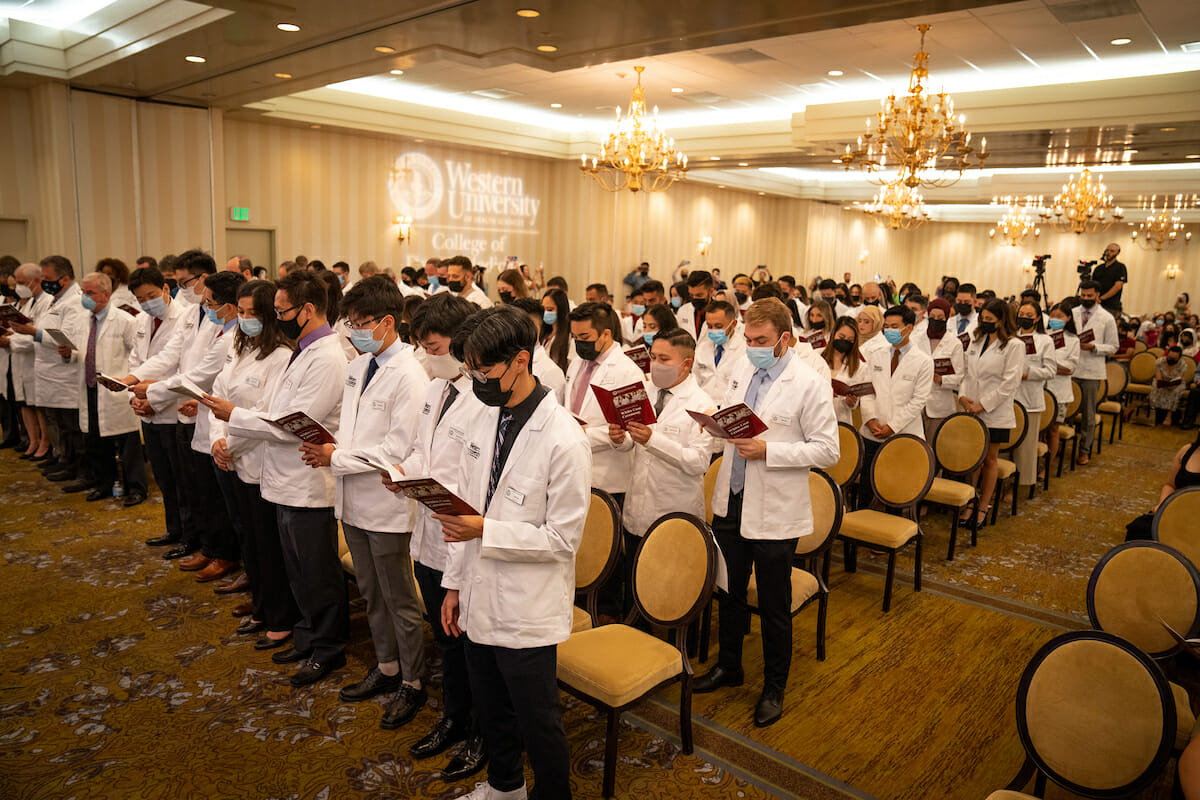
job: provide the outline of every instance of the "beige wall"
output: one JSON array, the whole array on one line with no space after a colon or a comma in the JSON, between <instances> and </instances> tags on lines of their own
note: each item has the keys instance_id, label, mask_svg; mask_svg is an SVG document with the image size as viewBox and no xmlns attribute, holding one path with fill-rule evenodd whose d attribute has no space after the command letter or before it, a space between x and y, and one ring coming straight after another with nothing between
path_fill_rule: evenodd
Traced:
<instances>
[{"instance_id":1,"label":"beige wall","mask_svg":"<svg viewBox=\"0 0 1200 800\"><path fill-rule=\"evenodd\" d=\"M578 297L587 282L603 281L616 291L629 268L645 259L664 280L682 258L699 267L720 266L727 279L758 264L808 280L850 271L860 283L878 274L931 289L943 274L954 274L1004 294L1015 293L1033 278L1027 267L1034 253L1053 253L1047 280L1052 297L1074 290L1076 259L1097 256L1109 240L1121 241L1131 278L1125 305L1135 311L1167 308L1179 291L1195 289L1200 271L1200 246L1156 255L1132 246L1125 231L1079 237L1050 234L1023 248L999 247L986 237L987 224L931 223L914 232L888 232L835 204L773 197L686 181L663 193L607 193L582 176L574 163L366 134L224 119L220 112L146 103L69 90L57 83L26 90L0 90L0 217L29 217L35 251L22 259L60 251L86 268L102 255L126 259L202 246L224 261L229 206L250 208L248 227L274 229L277 255L360 262L369 259L394 268L461 251L494 268L511 255L567 279ZM538 201L537 217L504 217L485 211L470 219L450 209L453 171L511 179L485 182L490 188ZM398 243L393 219L408 208L393 201L387 181L400 155L409 185L417 164L432 165L442 186L443 201L414 223L412 238ZM696 244L701 236L713 237L710 254L700 257ZM1181 264L1179 280L1165 280L1167 263Z\"/></svg>"}]
</instances>

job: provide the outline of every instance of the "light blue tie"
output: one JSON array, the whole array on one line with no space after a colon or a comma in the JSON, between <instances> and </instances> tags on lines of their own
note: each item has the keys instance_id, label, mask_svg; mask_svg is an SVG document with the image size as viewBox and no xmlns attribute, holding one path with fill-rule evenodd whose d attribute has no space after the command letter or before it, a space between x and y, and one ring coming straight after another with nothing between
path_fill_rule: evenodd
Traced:
<instances>
[{"instance_id":1,"label":"light blue tie","mask_svg":"<svg viewBox=\"0 0 1200 800\"><path fill-rule=\"evenodd\" d=\"M969 321L969 318L963 317L958 320L958 334L962 334L964 332L967 325Z\"/></svg>"},{"instance_id":2,"label":"light blue tie","mask_svg":"<svg viewBox=\"0 0 1200 800\"><path fill-rule=\"evenodd\" d=\"M744 399L744 403L752 410L757 411L758 396L761 387L768 377L767 371L758 368L754 373ZM735 452L734 458L731 469L731 479L730 488L732 493L739 494L744 490L745 480L746 460Z\"/></svg>"}]
</instances>

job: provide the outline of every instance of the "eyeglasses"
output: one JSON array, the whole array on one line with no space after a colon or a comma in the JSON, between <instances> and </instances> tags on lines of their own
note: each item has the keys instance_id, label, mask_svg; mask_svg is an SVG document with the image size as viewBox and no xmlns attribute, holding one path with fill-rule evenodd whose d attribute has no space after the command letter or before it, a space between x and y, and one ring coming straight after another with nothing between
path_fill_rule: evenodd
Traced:
<instances>
[{"instance_id":1,"label":"eyeglasses","mask_svg":"<svg viewBox=\"0 0 1200 800\"><path fill-rule=\"evenodd\" d=\"M182 288L187 288L191 284L199 280L203 276L195 275L181 281L178 281L178 285Z\"/></svg>"},{"instance_id":2,"label":"eyeglasses","mask_svg":"<svg viewBox=\"0 0 1200 800\"><path fill-rule=\"evenodd\" d=\"M209 310L216 311L226 305L228 304L223 303L219 303L215 304L205 301L203 304L204 308Z\"/></svg>"},{"instance_id":3,"label":"eyeglasses","mask_svg":"<svg viewBox=\"0 0 1200 800\"><path fill-rule=\"evenodd\" d=\"M301 308L301 306L291 306L284 309L274 309L277 319L282 319L283 315L291 311Z\"/></svg>"},{"instance_id":4,"label":"eyeglasses","mask_svg":"<svg viewBox=\"0 0 1200 800\"><path fill-rule=\"evenodd\" d=\"M358 324L354 324L349 318L345 319L342 323L346 329L353 331L356 330L369 330L368 326L378 323L383 317L379 316Z\"/></svg>"}]
</instances>

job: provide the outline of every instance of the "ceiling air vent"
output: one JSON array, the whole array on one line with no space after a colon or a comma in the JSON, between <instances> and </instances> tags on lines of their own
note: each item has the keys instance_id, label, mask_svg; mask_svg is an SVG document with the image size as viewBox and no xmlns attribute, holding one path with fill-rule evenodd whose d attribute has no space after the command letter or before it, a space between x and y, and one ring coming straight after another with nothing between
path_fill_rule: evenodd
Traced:
<instances>
[{"instance_id":1,"label":"ceiling air vent","mask_svg":"<svg viewBox=\"0 0 1200 800\"><path fill-rule=\"evenodd\" d=\"M725 102L730 98L711 92L696 92L679 95L682 99L687 100L698 105L713 105Z\"/></svg>"},{"instance_id":2,"label":"ceiling air vent","mask_svg":"<svg viewBox=\"0 0 1200 800\"><path fill-rule=\"evenodd\" d=\"M774 60L769 56L761 52L750 48L740 50L721 52L723 53L709 53L710 57L728 64L738 65L751 63L755 63Z\"/></svg>"},{"instance_id":3,"label":"ceiling air vent","mask_svg":"<svg viewBox=\"0 0 1200 800\"><path fill-rule=\"evenodd\" d=\"M1134 0L1068 0L1068 2L1049 4L1049 9L1059 22L1066 24L1077 23L1128 15L1139 14L1140 10Z\"/></svg>"}]
</instances>

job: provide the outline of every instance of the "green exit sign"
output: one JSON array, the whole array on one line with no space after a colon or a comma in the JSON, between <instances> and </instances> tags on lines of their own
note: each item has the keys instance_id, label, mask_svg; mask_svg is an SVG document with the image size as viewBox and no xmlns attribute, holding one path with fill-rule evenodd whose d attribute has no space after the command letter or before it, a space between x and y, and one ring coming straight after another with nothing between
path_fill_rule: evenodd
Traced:
<instances>
[{"instance_id":1,"label":"green exit sign","mask_svg":"<svg viewBox=\"0 0 1200 800\"><path fill-rule=\"evenodd\" d=\"M232 221L249 221L250 217L250 211L248 207L230 207L230 217Z\"/></svg>"}]
</instances>

